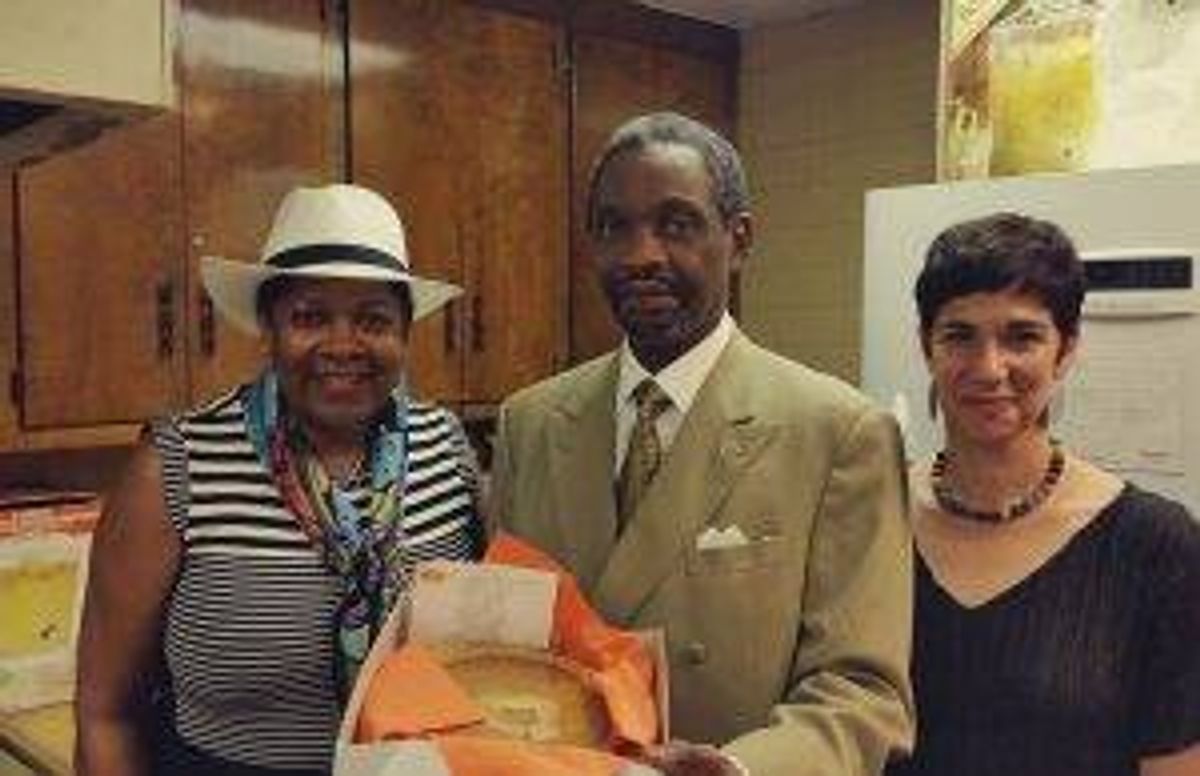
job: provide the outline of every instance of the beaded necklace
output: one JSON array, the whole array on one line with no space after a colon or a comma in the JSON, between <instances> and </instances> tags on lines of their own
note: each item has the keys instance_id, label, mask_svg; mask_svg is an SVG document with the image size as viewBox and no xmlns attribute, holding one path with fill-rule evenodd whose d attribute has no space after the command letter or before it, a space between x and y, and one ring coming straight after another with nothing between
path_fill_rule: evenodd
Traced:
<instances>
[{"instance_id":1,"label":"beaded necklace","mask_svg":"<svg viewBox=\"0 0 1200 776\"><path fill-rule=\"evenodd\" d=\"M974 521L993 524L1011 521L1028 515L1044 503L1061 479L1065 466L1065 457L1057 442L1052 442L1051 455L1045 471L1040 481L1026 494L1011 504L1003 511L978 510L970 507L955 493L945 479L950 456L944 449L937 453L930 472L931 488L939 507L946 512L955 516Z\"/></svg>"}]
</instances>

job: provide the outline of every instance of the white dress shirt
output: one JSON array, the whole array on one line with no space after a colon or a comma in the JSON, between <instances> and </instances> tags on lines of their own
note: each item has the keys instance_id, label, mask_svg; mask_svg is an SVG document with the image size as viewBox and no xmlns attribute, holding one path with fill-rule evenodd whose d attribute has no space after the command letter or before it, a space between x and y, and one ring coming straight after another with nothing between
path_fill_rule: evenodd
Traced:
<instances>
[{"instance_id":1,"label":"white dress shirt","mask_svg":"<svg viewBox=\"0 0 1200 776\"><path fill-rule=\"evenodd\" d=\"M671 406L658 417L655 426L664 455L669 450L688 410L736 328L736 324L726 311L712 331L688 351L655 374L651 374L635 357L627 338L621 346L619 372L614 411L615 421L614 477L619 476L637 414L636 403L632 395L636 387L646 378L652 378L671 401Z\"/></svg>"}]
</instances>

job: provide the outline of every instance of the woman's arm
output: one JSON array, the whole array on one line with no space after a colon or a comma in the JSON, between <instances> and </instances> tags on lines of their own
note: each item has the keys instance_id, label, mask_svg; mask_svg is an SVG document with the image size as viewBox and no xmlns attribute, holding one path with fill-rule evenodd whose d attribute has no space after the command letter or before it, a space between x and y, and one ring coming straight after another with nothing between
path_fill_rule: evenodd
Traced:
<instances>
[{"instance_id":1,"label":"woman's arm","mask_svg":"<svg viewBox=\"0 0 1200 776\"><path fill-rule=\"evenodd\" d=\"M483 475L478 457L461 420L451 411L445 410L452 433L452 443L456 451L458 471L470 491L472 504L472 513L469 518L470 522L466 528L472 547L472 559L482 558L489 543L489 533L486 521L486 479Z\"/></svg>"},{"instance_id":2,"label":"woman's arm","mask_svg":"<svg viewBox=\"0 0 1200 776\"><path fill-rule=\"evenodd\" d=\"M1135 559L1137 565L1150 571L1145 619L1141 631L1145 640L1140 649L1145 658L1137 673L1143 677L1132 716L1137 722L1137 739L1140 743L1139 776L1200 776L1200 653L1195 649L1200 632L1200 528L1194 516L1179 504L1155 498L1151 503L1158 513L1156 523L1148 524L1143 533L1152 540L1145 544L1154 551Z\"/></svg>"},{"instance_id":3,"label":"woman's arm","mask_svg":"<svg viewBox=\"0 0 1200 776\"><path fill-rule=\"evenodd\" d=\"M1139 776L1197 776L1200 772L1200 743L1196 743L1183 751L1173 754L1143 759L1140 763Z\"/></svg>"},{"instance_id":4,"label":"woman's arm","mask_svg":"<svg viewBox=\"0 0 1200 776\"><path fill-rule=\"evenodd\" d=\"M180 540L166 513L159 453L145 441L137 449L121 481L110 496L92 541L89 578L78 653L76 772L85 776L120 776L149 773L149 757L138 723L143 711L147 681L158 661L164 602L170 592L179 564Z\"/></svg>"}]
</instances>

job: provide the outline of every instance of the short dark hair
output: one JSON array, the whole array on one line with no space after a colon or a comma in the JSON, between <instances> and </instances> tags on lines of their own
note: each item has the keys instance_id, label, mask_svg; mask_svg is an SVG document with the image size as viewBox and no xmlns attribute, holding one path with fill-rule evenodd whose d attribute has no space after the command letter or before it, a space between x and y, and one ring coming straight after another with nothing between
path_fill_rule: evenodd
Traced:
<instances>
[{"instance_id":1,"label":"short dark hair","mask_svg":"<svg viewBox=\"0 0 1200 776\"><path fill-rule=\"evenodd\" d=\"M926 252L925 263L916 283L914 294L919 314L922 337L927 337L941 308L952 299L974 293L995 292L1011 289L1037 297L1048 309L1059 332L1064 338L1077 336L1086 283L1083 264L1073 243L1061 228L1054 223L1013 212L999 212L988 216L958 223L946 229L935 238Z\"/></svg>"},{"instance_id":2,"label":"short dark hair","mask_svg":"<svg viewBox=\"0 0 1200 776\"><path fill-rule=\"evenodd\" d=\"M739 213L748 211L750 204L747 182L741 159L733 145L720 134L703 123L674 112L659 112L636 117L624 123L613 132L592 168L589 180L586 208L586 224L589 231L593 228L596 190L601 177L610 161L625 153L641 151L654 145L681 145L692 148L700 154L708 171L712 186L713 203L722 219L727 222Z\"/></svg>"},{"instance_id":3,"label":"short dark hair","mask_svg":"<svg viewBox=\"0 0 1200 776\"><path fill-rule=\"evenodd\" d=\"M303 279L303 276L276 275L265 280L260 286L256 295L256 312L260 323L269 322L270 311L275 302L285 293L289 285L296 280ZM411 294L409 287L406 283L396 282L391 282L386 284L400 302L405 330L412 323L413 306Z\"/></svg>"}]
</instances>

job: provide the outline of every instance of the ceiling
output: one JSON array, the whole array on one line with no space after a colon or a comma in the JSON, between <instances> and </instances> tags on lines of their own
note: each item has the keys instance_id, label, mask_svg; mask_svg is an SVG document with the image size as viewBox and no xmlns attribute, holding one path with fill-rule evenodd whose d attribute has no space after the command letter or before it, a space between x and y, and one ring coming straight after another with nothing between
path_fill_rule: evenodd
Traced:
<instances>
[{"instance_id":1,"label":"ceiling","mask_svg":"<svg viewBox=\"0 0 1200 776\"><path fill-rule=\"evenodd\" d=\"M656 7L676 13L739 28L792 21L826 10L860 3L866 0L640 0L644 5Z\"/></svg>"}]
</instances>

